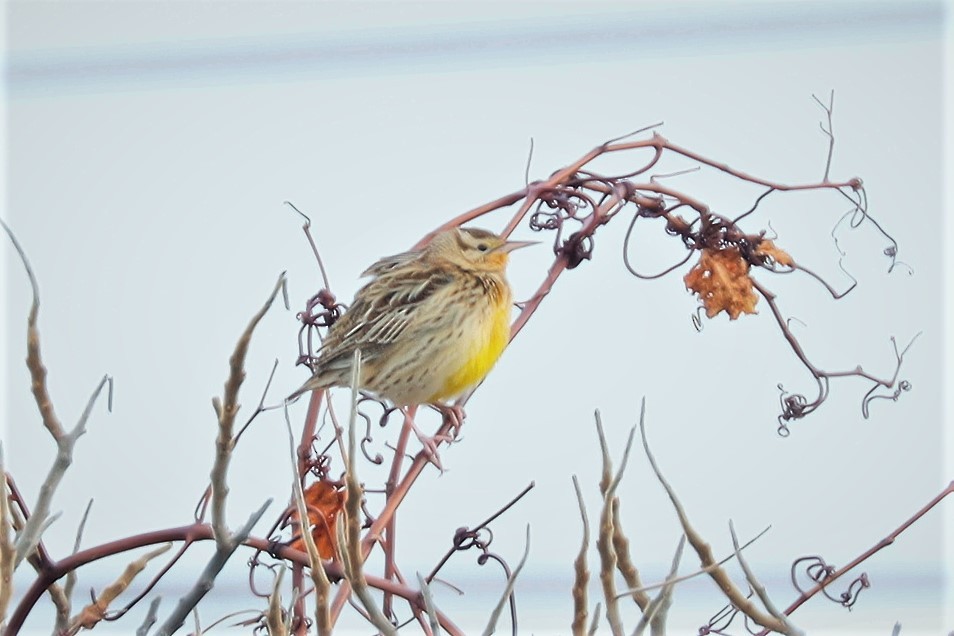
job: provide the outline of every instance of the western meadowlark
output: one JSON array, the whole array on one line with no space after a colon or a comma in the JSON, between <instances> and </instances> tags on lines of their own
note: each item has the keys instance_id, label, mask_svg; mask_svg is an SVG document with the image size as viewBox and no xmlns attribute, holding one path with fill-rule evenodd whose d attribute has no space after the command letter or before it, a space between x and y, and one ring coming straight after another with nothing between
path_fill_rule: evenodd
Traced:
<instances>
[{"instance_id":1,"label":"western meadowlark","mask_svg":"<svg viewBox=\"0 0 954 636\"><path fill-rule=\"evenodd\" d=\"M482 381L501 355L509 339L512 292L504 275L510 252L533 242L508 241L489 231L472 228L456 228L438 234L423 250L407 252L381 259L362 274L373 278L358 291L350 308L330 329L320 349L313 375L289 400L311 390L349 385L354 351L360 348L362 356L360 388L401 407L427 403L440 406L442 402L458 396Z\"/></svg>"}]
</instances>

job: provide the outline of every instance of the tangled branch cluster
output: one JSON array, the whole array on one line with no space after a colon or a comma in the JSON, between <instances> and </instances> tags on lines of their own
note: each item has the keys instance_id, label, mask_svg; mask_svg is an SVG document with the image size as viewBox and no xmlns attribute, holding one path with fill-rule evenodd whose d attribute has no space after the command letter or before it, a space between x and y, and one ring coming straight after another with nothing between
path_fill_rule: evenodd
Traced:
<instances>
[{"instance_id":1,"label":"tangled branch cluster","mask_svg":"<svg viewBox=\"0 0 954 636\"><path fill-rule=\"evenodd\" d=\"M301 433L292 444L293 481L290 502L263 537L252 533L270 502L257 509L235 532L227 526L228 474L234 449L245 430L267 411L288 410L284 403L265 406L271 378L245 424L235 431L245 358L255 328L284 286L283 275L241 336L233 353L222 398L214 399L218 430L211 479L189 525L144 533L81 550L82 523L73 554L57 559L48 554L41 532L49 522L50 498L69 466L73 446L108 378L101 381L77 426L67 434L54 414L39 350L37 285L25 256L15 241L33 286L34 302L28 321L28 364L42 420L61 450L32 512L9 474L0 517L0 620L12 600L11 573L24 559L37 571L34 582L17 600L6 631L15 635L43 594L48 594L57 608L56 633L70 633L121 617L150 595L155 586L196 542L213 541L216 549L193 585L160 624L157 634L173 633L193 614L199 631L196 607L238 548L250 548L249 590L265 604L239 623L270 634L329 634L345 608L350 606L385 635L416 621L424 633L463 633L437 606L429 588L445 564L459 552L478 549L478 563L499 562L505 581L499 602L487 625L491 633L506 606L516 632L516 607L512 586L524 561L514 568L489 548L494 536L489 525L530 489L473 528L460 528L449 540L450 547L427 576L407 577L397 560L397 514L402 502L443 443L449 443L469 394L441 414L431 445L412 449L421 414L416 407L400 410L353 391L347 422L340 421L324 391L311 394ZM892 270L897 264L897 245L870 216L861 179L829 180L830 153L822 181L791 185L766 180L712 160L669 141L650 127L601 145L552 175L448 221L421 240L419 248L440 231L467 223L498 209L516 207L502 233L507 237L525 222L532 232L551 233L554 258L533 297L521 306L510 335L515 338L564 272L578 268L596 255L598 231L617 217L630 215L622 261L633 276L658 279L699 258L682 278L710 319L725 311L732 320L753 312L763 298L786 341L818 386L815 398L781 390L778 432L787 436L790 423L813 413L827 398L832 379L858 376L873 384L861 402L864 416L874 399L896 399L911 386L898 375L909 345L896 351L896 366L889 378L873 375L856 366L845 371L826 371L813 364L789 328L773 293L752 274L806 274L839 299L852 288L840 293L760 231L743 228L770 196L795 191L830 191L852 206L835 225L871 222L887 238ZM797 634L786 616L851 568L835 570L819 559L807 563L813 588L798 587L800 599L784 611L776 610L748 570L746 574L762 607L734 587L681 510L683 533L669 579L658 586L644 586L629 555L618 517L619 501L615 494L623 467L613 476L604 440L603 506L597 543L608 620L615 634L623 627L617 598L631 596L642 614L638 628L657 632L664 623L683 548L687 541L730 601L727 611L710 620L706 633L723 633L739 612L766 630ZM660 161L673 156L763 189L748 209L737 215L717 212L697 198L661 182ZM78 568L101 557L174 542L180 547L120 610L109 608L166 546L136 558L116 582L79 613L72 612L71 593ZM298 362L313 368L323 332L348 309L333 294L306 217L305 234L318 260L324 285L299 314ZM636 231L653 222L685 249L685 256L659 273L643 274L630 263L630 242ZM577 562L574 633L586 633L585 554L589 531L581 498L585 527L584 550ZM650 154L633 171L603 175L592 166L601 156ZM379 464L387 469L387 480L377 488L359 480L359 467ZM860 577L837 600L850 608L868 578ZM380 550L385 564L381 576L364 571L373 550ZM146 634L158 620L158 597L153 599L139 633ZM678 512L682 509L650 454L644 439L645 452ZM375 431L386 427L397 432L395 444L380 444ZM282 600L284 575L290 568L292 599ZM615 589L614 570L622 575L630 589L619 594ZM730 527L739 564L746 568L734 530ZM827 133L833 142L829 105Z\"/></svg>"}]
</instances>

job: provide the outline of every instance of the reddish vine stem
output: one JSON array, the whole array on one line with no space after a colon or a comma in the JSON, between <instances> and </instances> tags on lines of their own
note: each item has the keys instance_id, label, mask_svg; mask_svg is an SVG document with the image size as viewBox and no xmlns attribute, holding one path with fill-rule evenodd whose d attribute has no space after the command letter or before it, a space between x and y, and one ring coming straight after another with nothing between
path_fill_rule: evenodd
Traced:
<instances>
[{"instance_id":1,"label":"reddish vine stem","mask_svg":"<svg viewBox=\"0 0 954 636\"><path fill-rule=\"evenodd\" d=\"M784 610L784 615L790 615L814 596L821 592L836 580L868 559L881 550L893 544L900 535L932 509L946 497L954 493L954 480L941 492L888 535L844 566L836 570L823 581L805 592ZM767 636L769 630L760 631L757 636Z\"/></svg>"},{"instance_id":2,"label":"reddish vine stem","mask_svg":"<svg viewBox=\"0 0 954 636\"><path fill-rule=\"evenodd\" d=\"M52 561L38 576L24 594L10 618L6 634L16 634L22 627L27 616L40 597L50 585L70 571L75 570L100 559L153 545L172 542L195 543L214 540L212 525L205 523L195 523L190 525L157 530L105 543L79 551L58 561ZM287 546L279 545L265 538L250 537L242 543L247 547L269 553L278 558L301 565L308 565L307 554ZM419 591L392 580L366 575L369 585L404 599L414 607L423 611L424 607ZM442 629L453 635L463 634L448 617L438 611L438 616ZM341 579L344 573L338 563L325 562L325 569L330 579Z\"/></svg>"},{"instance_id":3,"label":"reddish vine stem","mask_svg":"<svg viewBox=\"0 0 954 636\"><path fill-rule=\"evenodd\" d=\"M399 476L417 409L415 405L407 410L395 449L391 468L386 486L386 497L389 497ZM393 514L385 530L385 578L390 580L399 575L396 565L395 557L397 534L397 516ZM392 597L389 593L384 595L384 615L393 618L392 605Z\"/></svg>"},{"instance_id":4,"label":"reddish vine stem","mask_svg":"<svg viewBox=\"0 0 954 636\"><path fill-rule=\"evenodd\" d=\"M29 506L19 490L13 477L9 472L5 472L5 477L11 501L16 505L22 516L24 522L30 518L30 513ZM49 566L52 561L42 540L36 544L33 554L37 561L37 568L42 569Z\"/></svg>"},{"instance_id":5,"label":"reddish vine stem","mask_svg":"<svg viewBox=\"0 0 954 636\"><path fill-rule=\"evenodd\" d=\"M641 148L651 148L655 151L653 158L641 171L648 170L657 163L663 150L667 149L741 179L776 190L788 191L825 188L836 189L860 187L860 179L837 182L789 185L758 178L673 144L656 133L653 139L605 145L596 148L574 163L556 172L546 181L532 183L523 189L457 216L425 236L414 248L419 249L437 233L470 221L491 211L524 200L502 233L507 236L519 225L533 207L549 193L572 180L582 167L602 154ZM581 237L591 237L599 226L606 223L622 202L636 202L645 206L658 207L659 200L639 194L642 190L676 198L699 212L708 212L708 206L672 188L655 183L637 185L625 182L607 186L608 179L596 179L579 182L610 196L582 220L582 225L577 234ZM427 452L420 451L401 480L394 488L384 507L367 532L362 543L362 553L367 557L411 487L428 463ZM537 291L525 305L512 326L511 341L516 336L549 293L559 276L568 268L569 256L564 252L558 254ZM450 424L446 419L436 433L437 437L450 433ZM456 402L458 406L464 407L473 391Z\"/></svg>"}]
</instances>

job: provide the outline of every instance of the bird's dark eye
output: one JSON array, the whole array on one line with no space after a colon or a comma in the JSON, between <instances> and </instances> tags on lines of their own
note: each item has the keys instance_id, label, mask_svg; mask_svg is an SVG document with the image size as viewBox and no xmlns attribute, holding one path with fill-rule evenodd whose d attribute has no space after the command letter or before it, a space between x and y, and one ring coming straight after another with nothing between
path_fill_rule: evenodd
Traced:
<instances>
[{"instance_id":1,"label":"bird's dark eye","mask_svg":"<svg viewBox=\"0 0 954 636\"><path fill-rule=\"evenodd\" d=\"M477 246L478 251L484 252L488 251L489 247L486 243L482 243Z\"/></svg>"}]
</instances>

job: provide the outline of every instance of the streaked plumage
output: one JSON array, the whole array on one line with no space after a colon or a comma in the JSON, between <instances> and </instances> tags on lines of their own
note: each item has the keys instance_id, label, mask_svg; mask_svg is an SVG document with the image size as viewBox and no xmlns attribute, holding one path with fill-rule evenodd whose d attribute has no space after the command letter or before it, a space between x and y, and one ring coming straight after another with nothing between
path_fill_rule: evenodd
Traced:
<instances>
[{"instance_id":1,"label":"streaked plumage","mask_svg":"<svg viewBox=\"0 0 954 636\"><path fill-rule=\"evenodd\" d=\"M512 294L504 275L510 252L529 243L507 241L484 229L456 228L437 235L426 248L381 259L362 274L372 278L357 294L349 310L332 326L320 350L315 373L293 396L315 389L348 385L354 349L362 350L362 388L401 406L440 402L457 396L481 381L496 362L508 342Z\"/></svg>"}]
</instances>

